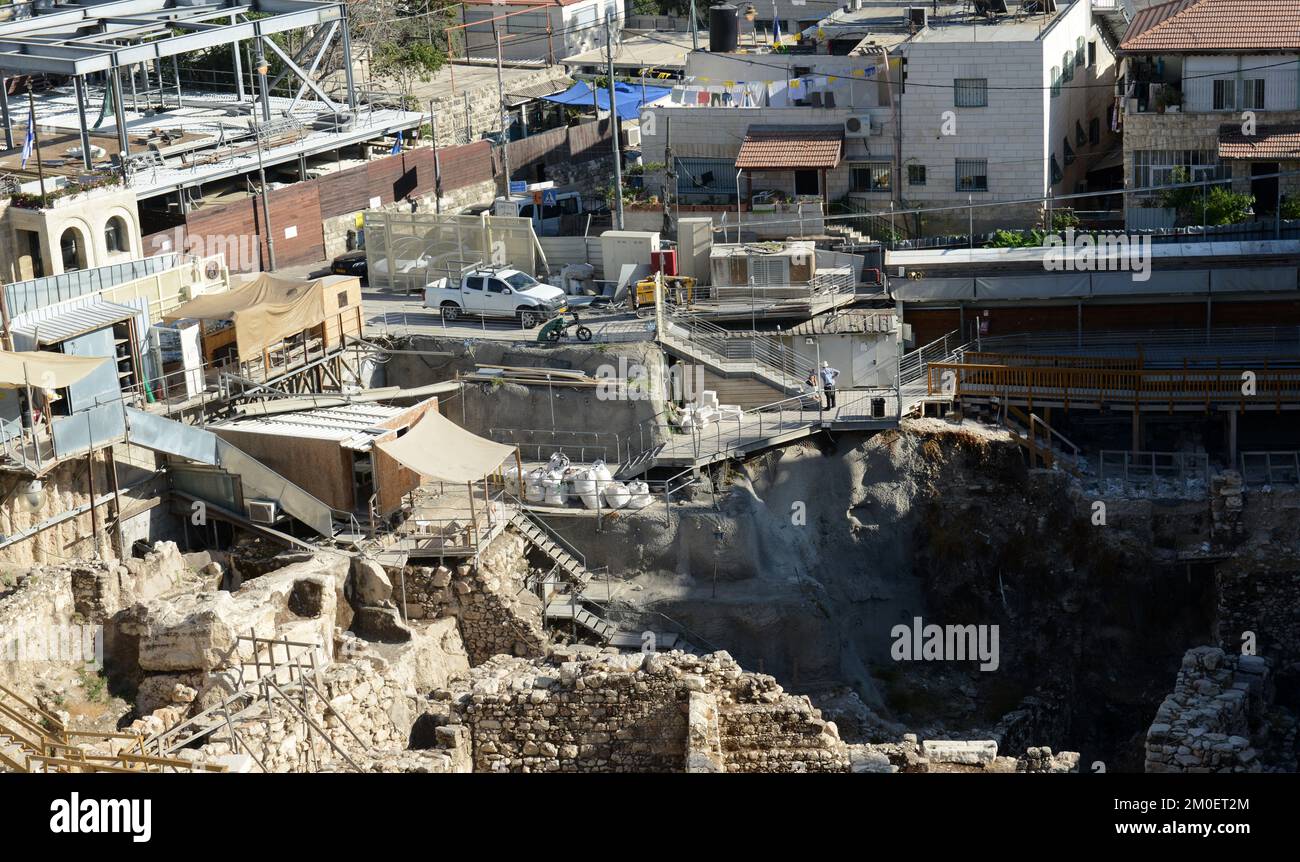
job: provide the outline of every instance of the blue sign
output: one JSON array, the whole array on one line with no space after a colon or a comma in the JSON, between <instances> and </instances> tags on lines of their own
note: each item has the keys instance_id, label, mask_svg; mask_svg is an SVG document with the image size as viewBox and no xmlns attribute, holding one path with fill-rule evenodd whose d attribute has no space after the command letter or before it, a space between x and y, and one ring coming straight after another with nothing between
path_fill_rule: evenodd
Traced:
<instances>
[{"instance_id":1,"label":"blue sign","mask_svg":"<svg viewBox=\"0 0 1300 862\"><path fill-rule=\"evenodd\" d=\"M527 181L510 181L509 186L509 190L511 194L521 194L527 191Z\"/></svg>"},{"instance_id":2,"label":"blue sign","mask_svg":"<svg viewBox=\"0 0 1300 862\"><path fill-rule=\"evenodd\" d=\"M543 204L546 206L554 206L558 204L558 195L555 189L549 189L544 191L543 196Z\"/></svg>"}]
</instances>

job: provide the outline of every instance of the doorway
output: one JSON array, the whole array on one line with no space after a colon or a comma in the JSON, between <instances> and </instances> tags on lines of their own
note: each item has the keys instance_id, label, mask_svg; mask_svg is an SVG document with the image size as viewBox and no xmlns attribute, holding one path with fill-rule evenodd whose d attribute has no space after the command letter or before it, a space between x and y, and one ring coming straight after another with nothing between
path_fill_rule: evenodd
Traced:
<instances>
[{"instance_id":1,"label":"doorway","mask_svg":"<svg viewBox=\"0 0 1300 862\"><path fill-rule=\"evenodd\" d=\"M1276 212L1279 187L1279 178L1275 176L1260 176L1279 173L1279 164L1275 162L1251 162L1251 192L1255 199L1254 209L1257 214L1267 213L1272 214Z\"/></svg>"},{"instance_id":2,"label":"doorway","mask_svg":"<svg viewBox=\"0 0 1300 862\"><path fill-rule=\"evenodd\" d=\"M820 194L818 175L817 170L796 170L794 173L794 191L796 196L806 195L809 196L816 196Z\"/></svg>"}]
</instances>

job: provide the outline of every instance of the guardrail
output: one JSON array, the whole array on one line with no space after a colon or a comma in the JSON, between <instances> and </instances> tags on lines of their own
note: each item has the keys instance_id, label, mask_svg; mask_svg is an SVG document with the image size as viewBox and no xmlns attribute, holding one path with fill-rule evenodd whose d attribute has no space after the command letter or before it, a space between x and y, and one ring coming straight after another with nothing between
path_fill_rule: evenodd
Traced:
<instances>
[{"instance_id":1,"label":"guardrail","mask_svg":"<svg viewBox=\"0 0 1300 862\"><path fill-rule=\"evenodd\" d=\"M536 457L528 460L547 461L552 453L559 452L575 460L582 462L594 461L598 458L613 466L621 463L627 446L616 432L570 431L539 429L490 428L486 435L491 439L519 447L522 456L536 452Z\"/></svg>"},{"instance_id":2,"label":"guardrail","mask_svg":"<svg viewBox=\"0 0 1300 862\"><path fill-rule=\"evenodd\" d=\"M900 387L919 380L925 377L927 367L930 362L946 360L955 355L962 347L959 330L955 330L927 344L902 355L899 361L899 378L898 383Z\"/></svg>"},{"instance_id":3,"label":"guardrail","mask_svg":"<svg viewBox=\"0 0 1300 862\"><path fill-rule=\"evenodd\" d=\"M1204 453L1169 452L1165 451L1138 451L1102 450L1099 455L1097 476L1100 482L1121 481L1126 487L1153 488L1163 483L1181 486L1184 490L1193 489L1193 483L1200 482L1207 490L1210 471L1208 456Z\"/></svg>"},{"instance_id":4,"label":"guardrail","mask_svg":"<svg viewBox=\"0 0 1300 862\"><path fill-rule=\"evenodd\" d=\"M1300 484L1300 451L1256 451L1239 453L1239 458L1243 483L1248 486L1254 486L1282 484Z\"/></svg>"}]
</instances>

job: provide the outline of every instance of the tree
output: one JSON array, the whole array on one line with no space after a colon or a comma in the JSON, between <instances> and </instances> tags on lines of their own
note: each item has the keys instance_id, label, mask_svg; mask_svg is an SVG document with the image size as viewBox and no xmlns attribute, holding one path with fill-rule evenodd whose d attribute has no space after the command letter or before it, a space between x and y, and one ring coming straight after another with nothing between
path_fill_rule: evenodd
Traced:
<instances>
[{"instance_id":1,"label":"tree","mask_svg":"<svg viewBox=\"0 0 1300 862\"><path fill-rule=\"evenodd\" d=\"M420 81L428 81L448 60L448 35L452 33L451 44L454 52L460 32L446 29L454 22L455 5L446 5L445 0L347 0L355 64L367 63L373 80L395 83L406 108L412 108L414 85Z\"/></svg>"},{"instance_id":2,"label":"tree","mask_svg":"<svg viewBox=\"0 0 1300 862\"><path fill-rule=\"evenodd\" d=\"M1179 221L1185 225L1201 225L1210 226L1232 224L1243 222L1249 217L1255 202L1252 195L1233 192L1223 185L1215 185L1208 189L1198 186L1190 186L1168 189L1160 193L1159 200L1160 206L1176 210ZM1171 182L1175 185L1189 183L1189 175L1187 169L1179 168L1171 172Z\"/></svg>"}]
</instances>

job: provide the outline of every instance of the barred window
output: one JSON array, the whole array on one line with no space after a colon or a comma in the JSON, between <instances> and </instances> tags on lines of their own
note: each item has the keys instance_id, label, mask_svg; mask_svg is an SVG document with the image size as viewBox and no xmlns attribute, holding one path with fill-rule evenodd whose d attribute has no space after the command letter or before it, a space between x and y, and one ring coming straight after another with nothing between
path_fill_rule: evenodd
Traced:
<instances>
[{"instance_id":1,"label":"barred window","mask_svg":"<svg viewBox=\"0 0 1300 862\"><path fill-rule=\"evenodd\" d=\"M1081 36L1076 39L1075 62L1077 66L1084 66L1086 58L1085 53L1085 38Z\"/></svg>"},{"instance_id":2,"label":"barred window","mask_svg":"<svg viewBox=\"0 0 1300 862\"><path fill-rule=\"evenodd\" d=\"M1060 96L1062 84L1062 77L1060 67L1052 67L1051 72L1051 97Z\"/></svg>"},{"instance_id":3,"label":"barred window","mask_svg":"<svg viewBox=\"0 0 1300 862\"><path fill-rule=\"evenodd\" d=\"M1174 183L1174 173L1180 169L1186 172L1190 181L1227 179L1231 177L1231 168L1219 160L1217 151L1175 150L1136 150L1134 154L1134 182L1139 187L1170 185Z\"/></svg>"},{"instance_id":4,"label":"barred window","mask_svg":"<svg viewBox=\"0 0 1300 862\"><path fill-rule=\"evenodd\" d=\"M857 192L885 192L891 189L891 165L887 162L866 162L852 165L852 191Z\"/></svg>"},{"instance_id":5,"label":"barred window","mask_svg":"<svg viewBox=\"0 0 1300 862\"><path fill-rule=\"evenodd\" d=\"M1064 81L1072 81L1074 74L1074 55L1073 51L1066 51L1063 58L1063 64L1062 68Z\"/></svg>"},{"instance_id":6,"label":"barred window","mask_svg":"<svg viewBox=\"0 0 1300 862\"><path fill-rule=\"evenodd\" d=\"M987 106L987 79L983 78L954 79L954 103L956 107L980 107Z\"/></svg>"},{"instance_id":7,"label":"barred window","mask_svg":"<svg viewBox=\"0 0 1300 862\"><path fill-rule=\"evenodd\" d=\"M1255 109L1265 109L1265 79L1259 78L1257 79L1245 79L1242 83L1242 108L1246 110Z\"/></svg>"},{"instance_id":8,"label":"barred window","mask_svg":"<svg viewBox=\"0 0 1300 862\"><path fill-rule=\"evenodd\" d=\"M926 185L926 166L917 164L910 164L908 167L908 184L914 186L922 186Z\"/></svg>"},{"instance_id":9,"label":"barred window","mask_svg":"<svg viewBox=\"0 0 1300 862\"><path fill-rule=\"evenodd\" d=\"M1236 110L1236 102L1235 98L1236 82L1232 79L1214 79L1213 84L1213 110Z\"/></svg>"},{"instance_id":10,"label":"barred window","mask_svg":"<svg viewBox=\"0 0 1300 862\"><path fill-rule=\"evenodd\" d=\"M987 166L987 159L957 159L955 164L956 170L956 191L988 191Z\"/></svg>"}]
</instances>

